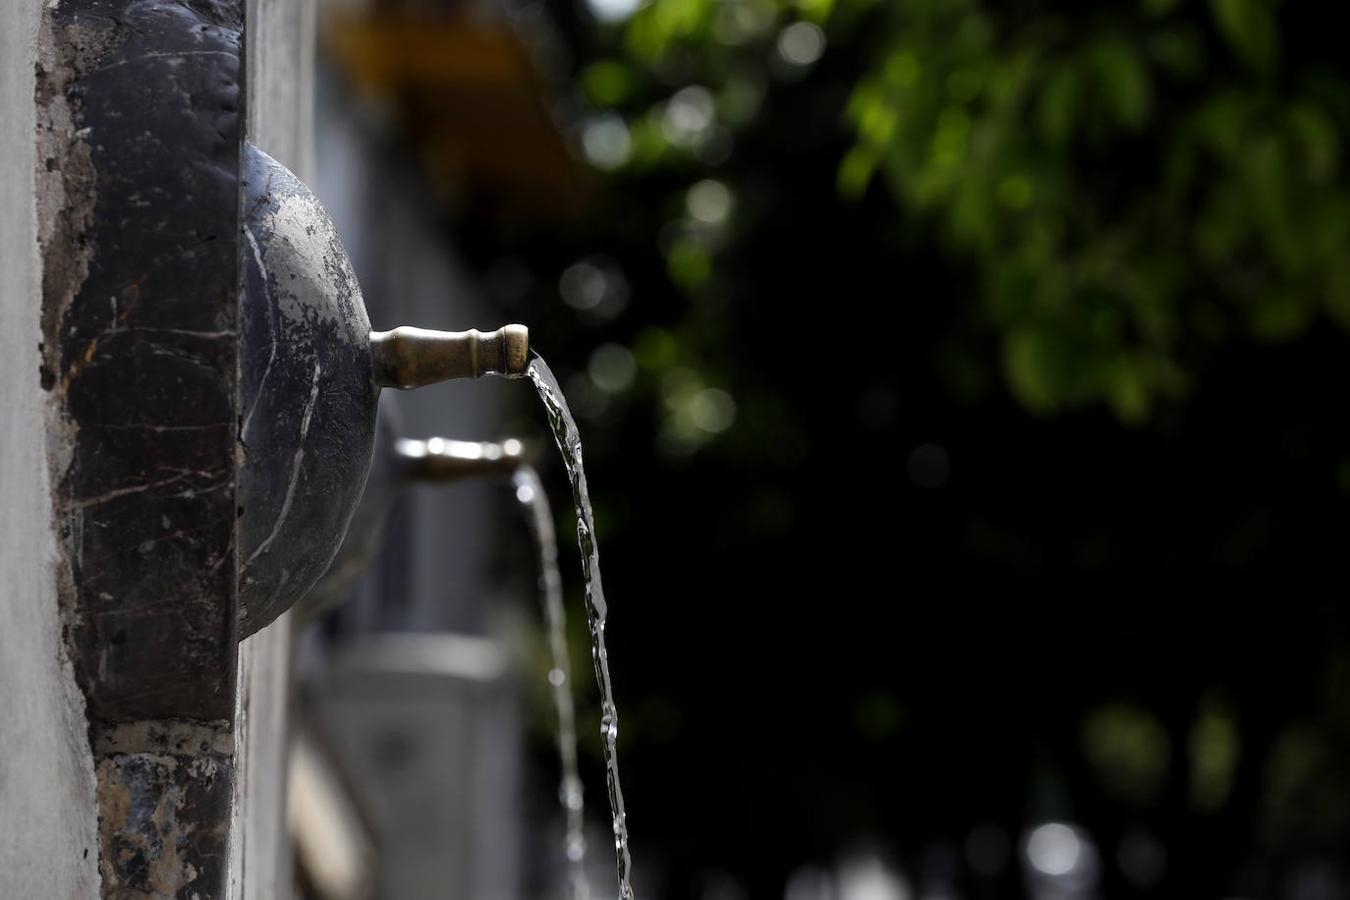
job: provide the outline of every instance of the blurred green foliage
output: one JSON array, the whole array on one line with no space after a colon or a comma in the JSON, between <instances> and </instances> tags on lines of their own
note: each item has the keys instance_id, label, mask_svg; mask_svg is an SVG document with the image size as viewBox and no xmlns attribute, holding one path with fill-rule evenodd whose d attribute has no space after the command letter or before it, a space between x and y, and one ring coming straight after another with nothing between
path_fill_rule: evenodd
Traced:
<instances>
[{"instance_id":1,"label":"blurred green foliage","mask_svg":"<svg viewBox=\"0 0 1350 900\"><path fill-rule=\"evenodd\" d=\"M1152 712L1137 705L1114 702L1095 708L1085 717L1082 726L1083 753L1106 788L1122 801L1140 806L1156 801L1165 779L1171 750L1168 733Z\"/></svg>"},{"instance_id":2,"label":"blurred green foliage","mask_svg":"<svg viewBox=\"0 0 1350 900\"><path fill-rule=\"evenodd\" d=\"M990 5L973 0L652 0L608 32L607 53L584 70L579 81L593 106L620 113L628 134L593 159L611 170L684 179L687 209L664 243L670 277L690 297L713 291L726 232L738 226L738 184L714 182L727 202L698 205L695 190L734 149L738 134L753 121L774 81L809 79L820 54L840 45L866 54L841 114L851 144L837 162L841 203L880 189L892 200L898 218L932 230L950 255L970 269L976 288L962 319L980 337L993 337L1004 382L1025 409L1040 414L1105 405L1128 424L1147 420L1159 401L1183 400L1217 346L1235 337L1288 342L1324 316L1350 328L1350 190L1341 157L1350 114L1350 85L1341 74L1285 55L1273 0L1152 0L1067 12L1051 4Z\"/></svg>"}]
</instances>

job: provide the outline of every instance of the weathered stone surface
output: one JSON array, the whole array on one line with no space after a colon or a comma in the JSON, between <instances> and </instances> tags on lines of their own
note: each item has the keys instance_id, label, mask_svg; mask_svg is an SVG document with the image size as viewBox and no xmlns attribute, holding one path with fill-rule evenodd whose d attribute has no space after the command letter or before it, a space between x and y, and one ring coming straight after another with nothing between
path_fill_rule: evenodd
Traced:
<instances>
[{"instance_id":1,"label":"weathered stone surface","mask_svg":"<svg viewBox=\"0 0 1350 900\"><path fill-rule=\"evenodd\" d=\"M0 709L0 898L90 898L98 895L94 769L83 700L64 649L52 561L57 552L47 469L45 426L46 393L40 386L41 261L35 196L42 196L34 83L41 2L7 3L0 32L0 483Z\"/></svg>"},{"instance_id":2,"label":"weathered stone surface","mask_svg":"<svg viewBox=\"0 0 1350 900\"><path fill-rule=\"evenodd\" d=\"M286 823L287 772L293 615L285 613L267 627L240 641L236 768L236 791L231 896L246 900L272 900L294 889ZM305 179L308 161L312 154L316 0L248 0L246 7L246 132L251 140Z\"/></svg>"},{"instance_id":3,"label":"weathered stone surface","mask_svg":"<svg viewBox=\"0 0 1350 900\"><path fill-rule=\"evenodd\" d=\"M328 215L311 191L282 165L249 144L243 157L244 237L247 247L242 270L246 288L241 312L240 441L242 447L239 593L240 633L245 637L270 623L303 596L327 568L341 542L366 481L373 445L378 392L372 371L369 322L351 264Z\"/></svg>"},{"instance_id":4,"label":"weathered stone surface","mask_svg":"<svg viewBox=\"0 0 1350 900\"><path fill-rule=\"evenodd\" d=\"M230 798L232 790L231 740L227 722L215 727L188 722L147 722L121 726L100 734L97 795L99 810L100 870L105 897L218 897L226 874Z\"/></svg>"},{"instance_id":5,"label":"weathered stone surface","mask_svg":"<svg viewBox=\"0 0 1350 900\"><path fill-rule=\"evenodd\" d=\"M44 381L54 400L58 504L71 582L67 618L77 667L94 721L113 722L160 718L228 719L233 705L234 459L236 362L240 11L233 3L66 0L49 13L45 25L49 53L38 77L39 99L47 98L45 178L59 204L44 217Z\"/></svg>"},{"instance_id":6,"label":"weathered stone surface","mask_svg":"<svg viewBox=\"0 0 1350 900\"><path fill-rule=\"evenodd\" d=\"M236 488L239 157L242 11L237 0L63 0L44 9L37 80L39 237L43 254L42 385L49 397L48 448L60 554L61 613L74 674L85 697L97 780L98 864L104 898L223 897L231 798L236 652Z\"/></svg>"}]
</instances>

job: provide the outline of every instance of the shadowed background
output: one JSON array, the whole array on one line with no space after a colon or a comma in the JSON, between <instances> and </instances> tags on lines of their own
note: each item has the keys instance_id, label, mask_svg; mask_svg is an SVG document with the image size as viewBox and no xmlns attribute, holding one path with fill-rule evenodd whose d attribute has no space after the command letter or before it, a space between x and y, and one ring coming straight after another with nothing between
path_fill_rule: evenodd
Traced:
<instances>
[{"instance_id":1,"label":"shadowed background","mask_svg":"<svg viewBox=\"0 0 1350 900\"><path fill-rule=\"evenodd\" d=\"M324 141L324 122L343 116L393 188L366 205L418 198L420 248L455 260L453 277L490 317L526 321L580 416L611 607L609 638L640 897L692 898L1331 897L1350 896L1350 663L1342 556L1350 507L1350 430L1343 409L1350 303L1350 187L1343 152L1350 125L1350 78L1338 34L1312 6L1251 0L983 4L972 0L599 0L549 3L331 3L324 17L318 183L348 159ZM549 816L552 725L540 641L537 678L530 679L531 809ZM590 683L577 678L594 856L606 856L597 714ZM504 518L492 581L529 586L526 535ZM589 672L574 547L563 547L577 674ZM545 440L541 417L521 392L496 392L513 411L492 427ZM382 277L353 250L376 320ZM544 472L562 509L566 483L552 463Z\"/></svg>"}]
</instances>

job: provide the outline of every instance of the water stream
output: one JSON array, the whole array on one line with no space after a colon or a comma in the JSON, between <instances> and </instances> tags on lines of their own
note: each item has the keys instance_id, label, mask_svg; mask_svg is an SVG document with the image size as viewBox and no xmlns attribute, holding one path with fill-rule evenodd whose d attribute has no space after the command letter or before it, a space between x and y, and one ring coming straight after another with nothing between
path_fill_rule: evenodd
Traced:
<instances>
[{"instance_id":1,"label":"water stream","mask_svg":"<svg viewBox=\"0 0 1350 900\"><path fill-rule=\"evenodd\" d=\"M607 614L607 606L602 586L591 504L583 466L582 447L577 427L557 380L543 359L535 352L528 368L528 373L545 407L554 436L568 474L577 518L577 534L581 557L586 611L592 646L592 661L601 699L601 733L616 852L619 900L634 900L631 882L631 865L625 809L618 771L617 752L618 723L611 682L604 634Z\"/></svg>"},{"instance_id":2,"label":"water stream","mask_svg":"<svg viewBox=\"0 0 1350 900\"><path fill-rule=\"evenodd\" d=\"M528 513L540 564L538 582L546 626L552 667L547 677L552 687L558 727L558 747L561 773L560 800L565 816L565 852L568 865L570 900L591 900L585 869L584 803L577 758L577 743L561 579L552 511L537 471L532 466L522 466L515 471L512 480L516 498Z\"/></svg>"}]
</instances>

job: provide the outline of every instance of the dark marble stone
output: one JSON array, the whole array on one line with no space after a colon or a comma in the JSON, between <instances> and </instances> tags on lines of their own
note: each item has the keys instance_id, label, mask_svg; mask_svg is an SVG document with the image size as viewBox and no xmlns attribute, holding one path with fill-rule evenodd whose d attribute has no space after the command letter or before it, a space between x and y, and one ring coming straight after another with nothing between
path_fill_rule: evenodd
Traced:
<instances>
[{"instance_id":1,"label":"dark marble stone","mask_svg":"<svg viewBox=\"0 0 1350 900\"><path fill-rule=\"evenodd\" d=\"M39 220L44 257L42 381L51 398L49 442L56 521L61 540L61 600L67 647L86 703L98 782L99 858L103 897L224 897L233 773L233 728L237 650L236 477L238 405L239 203L242 8L238 0L67 0L45 10L38 72Z\"/></svg>"},{"instance_id":2,"label":"dark marble stone","mask_svg":"<svg viewBox=\"0 0 1350 900\"><path fill-rule=\"evenodd\" d=\"M49 15L56 40L100 49L63 85L77 139L93 170L83 189L92 191L92 214L81 238L87 273L72 296L46 313L49 379L61 415L66 464L56 472L59 514L74 593L67 613L77 672L94 723L169 718L228 720L233 716L235 653L235 437L236 433L241 11L237 3L66 0Z\"/></svg>"},{"instance_id":3,"label":"dark marble stone","mask_svg":"<svg viewBox=\"0 0 1350 900\"><path fill-rule=\"evenodd\" d=\"M342 541L364 487L371 462L378 394L372 367L369 324L354 271L329 216L308 188L283 166L250 145L244 153L244 260L245 298L241 316L241 501L239 605L241 637L251 634L297 602L325 571Z\"/></svg>"},{"instance_id":4,"label":"dark marble stone","mask_svg":"<svg viewBox=\"0 0 1350 900\"><path fill-rule=\"evenodd\" d=\"M107 729L96 741L100 852L99 865L105 897L163 897L206 898L223 897L228 870L228 836L234 771L229 733L190 722L153 722Z\"/></svg>"}]
</instances>

